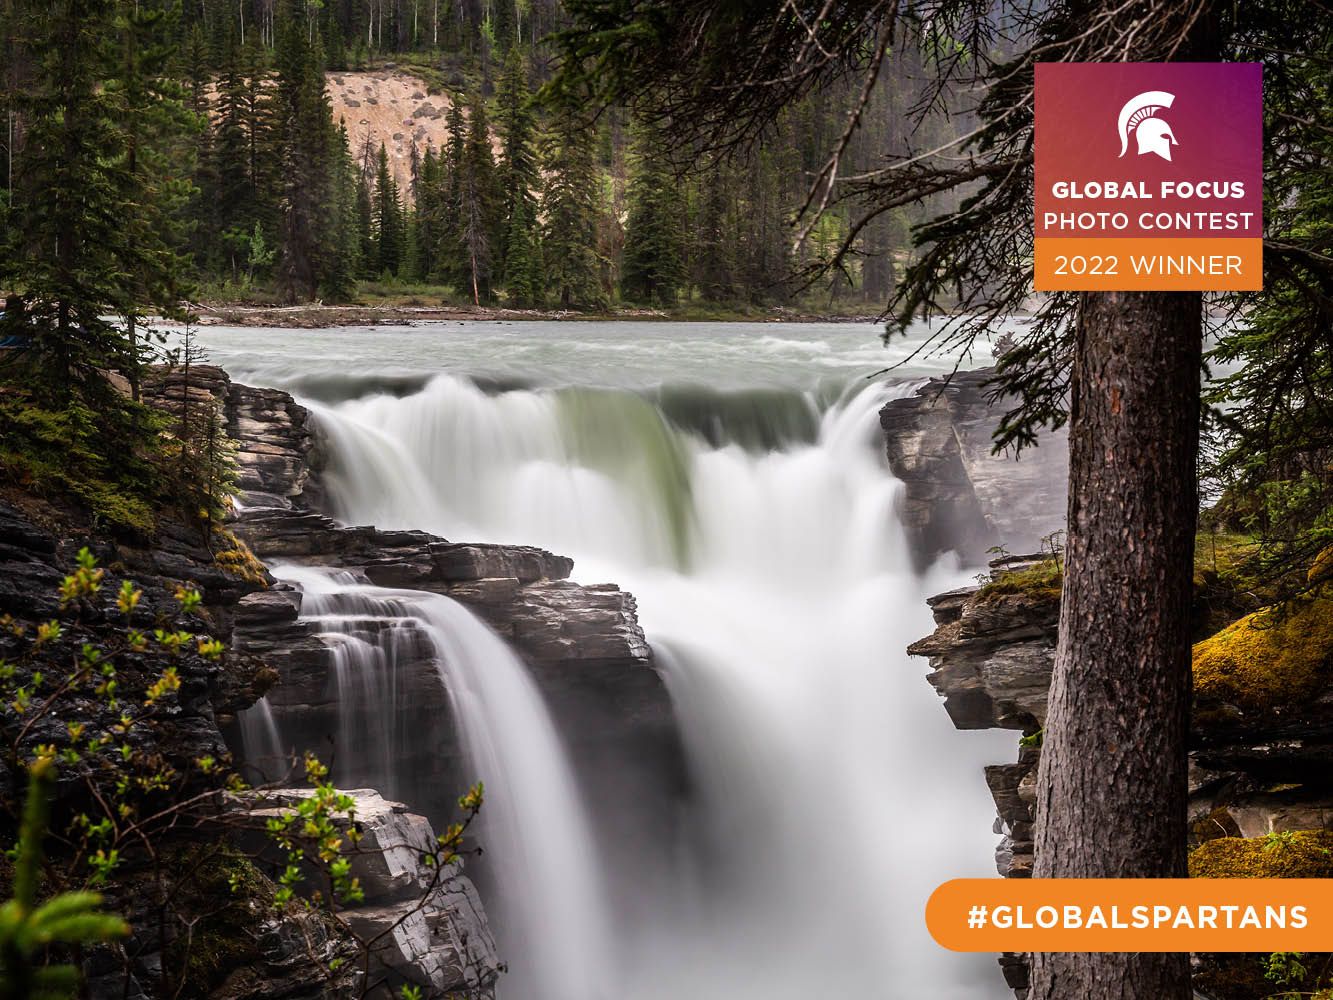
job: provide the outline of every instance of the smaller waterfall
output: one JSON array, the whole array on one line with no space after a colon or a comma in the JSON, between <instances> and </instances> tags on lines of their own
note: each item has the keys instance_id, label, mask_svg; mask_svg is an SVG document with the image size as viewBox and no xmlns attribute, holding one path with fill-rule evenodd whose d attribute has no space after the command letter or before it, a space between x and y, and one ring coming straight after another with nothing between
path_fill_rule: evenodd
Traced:
<instances>
[{"instance_id":1,"label":"smaller waterfall","mask_svg":"<svg viewBox=\"0 0 1333 1000\"><path fill-rule=\"evenodd\" d=\"M251 706L238 713L243 754L246 765L251 770L250 779L264 784L285 781L292 767L291 755L286 751L269 699L265 695Z\"/></svg>"},{"instance_id":2,"label":"smaller waterfall","mask_svg":"<svg viewBox=\"0 0 1333 1000\"><path fill-rule=\"evenodd\" d=\"M520 1000L539 995L550 1000L610 1000L607 984L614 966L605 901L593 837L567 755L541 696L524 665L505 643L461 605L439 594L374 587L354 574L309 567L277 566L273 575L302 587L302 620L314 624L333 651L332 687L340 709L335 780L393 787L395 752L401 741L425 736L399 732L402 701L401 671L410 664L432 661L447 695L463 745L470 777L485 784L485 798L476 834L499 894L491 915L509 972L501 982L501 996Z\"/></svg>"}]
</instances>

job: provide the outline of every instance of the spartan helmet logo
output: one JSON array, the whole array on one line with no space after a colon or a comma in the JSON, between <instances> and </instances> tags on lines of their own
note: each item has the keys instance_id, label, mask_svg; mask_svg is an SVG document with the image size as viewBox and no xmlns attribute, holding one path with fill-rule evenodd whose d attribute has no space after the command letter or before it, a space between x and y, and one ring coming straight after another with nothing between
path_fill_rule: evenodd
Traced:
<instances>
[{"instance_id":1,"label":"spartan helmet logo","mask_svg":"<svg viewBox=\"0 0 1333 1000\"><path fill-rule=\"evenodd\" d=\"M1173 94L1160 91L1152 91L1137 95L1124 104L1118 116L1118 131L1121 143L1120 158L1127 152L1130 133L1134 133L1137 143L1137 151L1139 155L1151 152L1171 161L1171 145L1179 145L1168 124L1155 116L1159 111L1171 108L1175 98Z\"/></svg>"}]
</instances>

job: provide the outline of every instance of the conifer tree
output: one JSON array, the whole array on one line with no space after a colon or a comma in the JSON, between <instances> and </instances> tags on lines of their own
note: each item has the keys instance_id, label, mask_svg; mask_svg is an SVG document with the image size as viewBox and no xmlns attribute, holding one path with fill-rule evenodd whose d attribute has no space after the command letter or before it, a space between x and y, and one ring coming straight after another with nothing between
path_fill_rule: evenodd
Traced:
<instances>
[{"instance_id":1,"label":"conifer tree","mask_svg":"<svg viewBox=\"0 0 1333 1000\"><path fill-rule=\"evenodd\" d=\"M421 161L414 210L414 233L415 255L419 278L429 281L436 274L438 263L438 252L444 221L444 183L443 164L436 155L433 147L428 143Z\"/></svg>"},{"instance_id":2,"label":"conifer tree","mask_svg":"<svg viewBox=\"0 0 1333 1000\"><path fill-rule=\"evenodd\" d=\"M176 10L172 5L162 6L119 0L114 22L118 57L106 88L116 99L118 125L124 144L123 183L136 209L123 220L123 237L132 247L137 266L124 276L128 303L121 311L131 352L145 351L138 331L140 306L152 302L168 315L180 315L179 303L184 296L182 251L186 241L184 211L191 198L193 164L185 161L194 148L181 141L186 134L202 130L204 124L186 109L184 88L170 75ZM127 373L135 400L140 395L136 364Z\"/></svg>"},{"instance_id":3,"label":"conifer tree","mask_svg":"<svg viewBox=\"0 0 1333 1000\"><path fill-rule=\"evenodd\" d=\"M631 300L670 305L675 302L685 277L682 259L683 237L676 180L666 167L659 136L651 130L641 127L635 141L628 194L629 210L625 241L625 257L621 282L623 294Z\"/></svg>"},{"instance_id":4,"label":"conifer tree","mask_svg":"<svg viewBox=\"0 0 1333 1000\"><path fill-rule=\"evenodd\" d=\"M601 180L594 158L595 134L571 113L558 116L544 150L546 181L543 202L545 221L543 236L546 266L546 284L563 308L589 309L605 305L606 299L599 281L599 272L604 259L598 251L598 219L601 202Z\"/></svg>"},{"instance_id":5,"label":"conifer tree","mask_svg":"<svg viewBox=\"0 0 1333 1000\"><path fill-rule=\"evenodd\" d=\"M474 95L469 104L467 134L457 172L457 237L455 273L476 304L491 298L497 240L497 199L495 183L495 167L484 105L479 95Z\"/></svg>"},{"instance_id":6,"label":"conifer tree","mask_svg":"<svg viewBox=\"0 0 1333 1000\"><path fill-rule=\"evenodd\" d=\"M717 160L703 177L699 220L696 232L697 251L693 265L694 280L705 300L715 302L728 301L736 297L736 243L732 215L733 171L728 163Z\"/></svg>"},{"instance_id":7,"label":"conifer tree","mask_svg":"<svg viewBox=\"0 0 1333 1000\"><path fill-rule=\"evenodd\" d=\"M25 316L7 316L7 323L23 323L22 333L31 335L36 368L35 386L48 400L64 404L80 390L89 397L112 398L101 370L114 369L133 375L142 361L118 327L104 318L107 314L134 315L144 294L158 296L166 280L135 289L124 276L145 272L167 277L152 247L139 246L140 194L128 170L126 137L121 127L124 99L106 84L119 70L112 41L117 37L115 0L57 0L51 4L24 0L11 8L30 64L31 84L14 97L25 124L22 149L16 152L13 188L5 222L6 242L0 254L0 284L25 294ZM152 305L173 309L177 303L163 300Z\"/></svg>"},{"instance_id":8,"label":"conifer tree","mask_svg":"<svg viewBox=\"0 0 1333 1000\"><path fill-rule=\"evenodd\" d=\"M284 9L285 16L279 21L275 59L277 72L276 95L281 148L282 189L278 282L280 291L289 302L314 299L323 273L324 228L321 224L320 207L327 203L330 176L331 114L325 91L321 54L318 45L312 45L303 17L299 17L293 0Z\"/></svg>"},{"instance_id":9,"label":"conifer tree","mask_svg":"<svg viewBox=\"0 0 1333 1000\"><path fill-rule=\"evenodd\" d=\"M345 123L340 123L333 142L333 204L329 230L332 238L323 284L325 299L336 302L344 302L353 298L356 291L356 279L360 266L361 243L359 221L359 175L352 158Z\"/></svg>"},{"instance_id":10,"label":"conifer tree","mask_svg":"<svg viewBox=\"0 0 1333 1000\"><path fill-rule=\"evenodd\" d=\"M497 99L497 120L502 140L502 159L499 171L499 186L502 199L502 237L499 260L503 284L518 304L534 304L540 297L540 247L537 227L538 209L536 194L542 184L535 151L535 124L527 78L527 69L521 50L516 46L510 50Z\"/></svg>"},{"instance_id":11,"label":"conifer tree","mask_svg":"<svg viewBox=\"0 0 1333 1000\"><path fill-rule=\"evenodd\" d=\"M396 277L402 264L405 246L402 203L397 183L389 168L386 146L381 142L377 163L374 208L374 228L376 248L376 263L380 273Z\"/></svg>"}]
</instances>

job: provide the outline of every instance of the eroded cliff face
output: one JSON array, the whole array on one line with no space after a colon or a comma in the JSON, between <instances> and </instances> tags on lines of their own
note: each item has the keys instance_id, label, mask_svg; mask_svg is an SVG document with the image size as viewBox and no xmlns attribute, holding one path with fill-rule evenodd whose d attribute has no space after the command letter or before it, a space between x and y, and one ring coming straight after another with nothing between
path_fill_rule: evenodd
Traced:
<instances>
[{"instance_id":1,"label":"eroded cliff face","mask_svg":"<svg viewBox=\"0 0 1333 1000\"><path fill-rule=\"evenodd\" d=\"M1004 728L1026 736L1013 761L986 767L986 779L996 805L997 868L1004 877L1029 877L1033 867L1036 778L1059 620L1059 569L1037 542L1063 527L1067 455L1065 434L1051 435L1018 460L989 453L989 441L1005 403L986 401L988 370L958 374L947 384L934 379L913 396L888 403L880 413L890 465L904 484L902 513L919 565L952 549L966 562L982 564L988 547L1038 554L990 560L990 581L930 597L936 629L910 646L909 652L929 659L928 681L936 688L952 721L960 729ZM1190 762L1191 847L1218 837L1262 838L1271 833L1333 829L1333 674L1303 672L1300 685L1281 677L1284 657L1269 638L1262 662L1254 662L1252 643L1238 643L1235 653L1210 647L1208 676L1196 682ZM1025 957L1007 954L1000 959L1006 981L1022 999L1028 983ZM1216 956L1197 956L1198 981L1213 990L1227 964Z\"/></svg>"},{"instance_id":2,"label":"eroded cliff face","mask_svg":"<svg viewBox=\"0 0 1333 1000\"><path fill-rule=\"evenodd\" d=\"M1026 449L1019 458L993 452L993 434L1007 405L1004 399L991 403L986 385L995 369L956 373L951 379L932 379L910 396L889 401L879 413L890 467L904 485L901 515L919 569L944 552L957 551L965 563L981 565L990 547L1003 544L1012 552L1038 551L1043 538L1064 528L1067 481L1067 429L1044 434L1038 447Z\"/></svg>"}]
</instances>

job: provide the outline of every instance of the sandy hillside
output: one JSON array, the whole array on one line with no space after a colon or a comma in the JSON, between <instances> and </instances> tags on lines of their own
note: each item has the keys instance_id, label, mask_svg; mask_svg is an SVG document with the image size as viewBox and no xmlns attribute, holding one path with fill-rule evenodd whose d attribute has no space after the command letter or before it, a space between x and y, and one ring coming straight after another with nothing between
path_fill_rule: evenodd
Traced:
<instances>
[{"instance_id":1,"label":"sandy hillside","mask_svg":"<svg viewBox=\"0 0 1333 1000\"><path fill-rule=\"evenodd\" d=\"M428 95L425 83L417 77L395 69L363 72L328 73L327 83L334 121L345 120L353 157L360 161L369 137L373 157L377 155L381 140L386 145L390 167L405 198L410 200L410 157L414 140L420 156L429 142L438 152L446 140L445 116L452 104L451 96L442 92Z\"/></svg>"}]
</instances>

